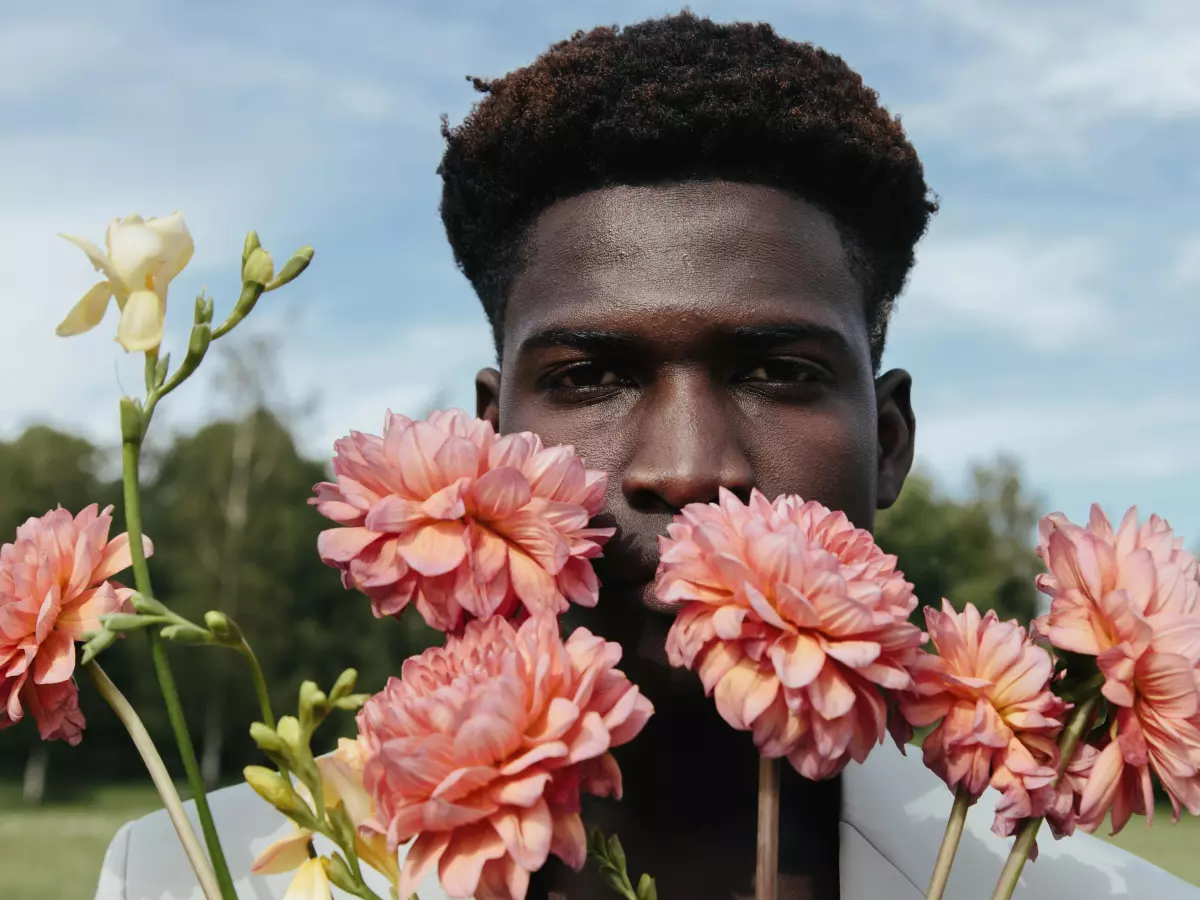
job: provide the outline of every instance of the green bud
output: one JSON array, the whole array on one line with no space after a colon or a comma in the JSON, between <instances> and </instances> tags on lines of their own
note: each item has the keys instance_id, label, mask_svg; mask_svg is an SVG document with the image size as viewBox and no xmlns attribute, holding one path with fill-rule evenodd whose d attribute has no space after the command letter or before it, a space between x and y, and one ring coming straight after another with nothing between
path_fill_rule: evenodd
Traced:
<instances>
[{"instance_id":1,"label":"green bud","mask_svg":"<svg viewBox=\"0 0 1200 900\"><path fill-rule=\"evenodd\" d=\"M614 869L606 867L601 867L601 878L608 887L615 892L623 896L627 896L627 892L624 883L625 879L621 874Z\"/></svg>"},{"instance_id":2,"label":"green bud","mask_svg":"<svg viewBox=\"0 0 1200 900\"><path fill-rule=\"evenodd\" d=\"M167 608L159 601L151 597L136 592L130 597L130 601L136 611L149 615L158 615L160 616L168 614Z\"/></svg>"},{"instance_id":3,"label":"green bud","mask_svg":"<svg viewBox=\"0 0 1200 900\"><path fill-rule=\"evenodd\" d=\"M350 694L335 701L334 705L337 709L349 711L354 711L359 709L370 699L370 695L365 694Z\"/></svg>"},{"instance_id":4,"label":"green bud","mask_svg":"<svg viewBox=\"0 0 1200 900\"><path fill-rule=\"evenodd\" d=\"M256 247L247 257L243 269L243 282L265 285L271 282L274 277L274 268L273 261L268 251L260 247Z\"/></svg>"},{"instance_id":5,"label":"green bud","mask_svg":"<svg viewBox=\"0 0 1200 900\"><path fill-rule=\"evenodd\" d=\"M346 670L341 673L330 692L329 696L329 700L334 703L346 696L349 695L355 686L358 674L356 670L352 668Z\"/></svg>"},{"instance_id":6,"label":"green bud","mask_svg":"<svg viewBox=\"0 0 1200 900\"><path fill-rule=\"evenodd\" d=\"M259 749L268 754L281 755L287 754L287 746L275 731L265 724L260 722L254 722L250 727L250 735Z\"/></svg>"},{"instance_id":7,"label":"green bud","mask_svg":"<svg viewBox=\"0 0 1200 900\"><path fill-rule=\"evenodd\" d=\"M190 365L190 369L194 369L204 357L212 340L212 330L210 325L206 322L194 325L189 340L188 351L185 366Z\"/></svg>"},{"instance_id":8,"label":"green bud","mask_svg":"<svg viewBox=\"0 0 1200 900\"><path fill-rule=\"evenodd\" d=\"M169 620L160 616L120 613L115 613L99 617L106 630L116 633L138 630L161 624Z\"/></svg>"},{"instance_id":9,"label":"green bud","mask_svg":"<svg viewBox=\"0 0 1200 900\"><path fill-rule=\"evenodd\" d=\"M210 297L204 301L203 315L204 313L203 321L209 324L213 321L214 313L214 302Z\"/></svg>"},{"instance_id":10,"label":"green bud","mask_svg":"<svg viewBox=\"0 0 1200 900\"><path fill-rule=\"evenodd\" d=\"M617 868L623 872L626 868L626 859L624 851L618 836L614 834L609 838L607 843L608 857Z\"/></svg>"},{"instance_id":11,"label":"green bud","mask_svg":"<svg viewBox=\"0 0 1200 900\"><path fill-rule=\"evenodd\" d=\"M606 859L606 841L600 828L596 827L587 834L587 846L589 854L598 859Z\"/></svg>"},{"instance_id":12,"label":"green bud","mask_svg":"<svg viewBox=\"0 0 1200 900\"><path fill-rule=\"evenodd\" d=\"M170 354L168 353L160 359L155 368L153 386L155 388L161 387L165 380L169 369Z\"/></svg>"},{"instance_id":13,"label":"green bud","mask_svg":"<svg viewBox=\"0 0 1200 900\"><path fill-rule=\"evenodd\" d=\"M219 642L234 645L240 644L243 639L242 633L236 623L223 612L213 610L205 613L205 624Z\"/></svg>"},{"instance_id":14,"label":"green bud","mask_svg":"<svg viewBox=\"0 0 1200 900\"><path fill-rule=\"evenodd\" d=\"M310 264L314 255L313 247L306 246L295 252L280 271L276 277L267 284L267 290L271 291L283 286L297 278Z\"/></svg>"},{"instance_id":15,"label":"green bud","mask_svg":"<svg viewBox=\"0 0 1200 900\"><path fill-rule=\"evenodd\" d=\"M359 888L345 860L340 853L335 852L329 857L321 857L322 865L330 882L336 887L354 896L359 896Z\"/></svg>"},{"instance_id":16,"label":"green bud","mask_svg":"<svg viewBox=\"0 0 1200 900\"><path fill-rule=\"evenodd\" d=\"M176 624L165 627L160 633L161 637L174 642L195 644L212 642L213 636L208 630L190 624Z\"/></svg>"},{"instance_id":17,"label":"green bud","mask_svg":"<svg viewBox=\"0 0 1200 900\"><path fill-rule=\"evenodd\" d=\"M250 231L245 238L242 259L242 264L243 278L248 259L252 253L261 246L259 238L255 231Z\"/></svg>"},{"instance_id":18,"label":"green bud","mask_svg":"<svg viewBox=\"0 0 1200 900\"><path fill-rule=\"evenodd\" d=\"M246 782L265 800L278 810L302 826L311 826L314 821L313 811L298 795L289 780L276 771L259 766L248 766L243 771Z\"/></svg>"},{"instance_id":19,"label":"green bud","mask_svg":"<svg viewBox=\"0 0 1200 900\"><path fill-rule=\"evenodd\" d=\"M279 719L276 730L277 734L293 754L304 747L304 739L299 720L292 716L284 716Z\"/></svg>"},{"instance_id":20,"label":"green bud","mask_svg":"<svg viewBox=\"0 0 1200 900\"><path fill-rule=\"evenodd\" d=\"M340 846L345 847L355 847L357 831L342 803L338 803L331 809L327 810L327 816L333 831L333 835Z\"/></svg>"},{"instance_id":21,"label":"green bud","mask_svg":"<svg viewBox=\"0 0 1200 900\"><path fill-rule=\"evenodd\" d=\"M310 714L314 708L323 707L327 701L326 695L312 680L307 680L302 683L299 693L299 703L302 715Z\"/></svg>"},{"instance_id":22,"label":"green bud","mask_svg":"<svg viewBox=\"0 0 1200 900\"><path fill-rule=\"evenodd\" d=\"M122 441L126 443L137 443L141 441L143 434L143 418L141 402L131 397L122 397L120 401L120 418Z\"/></svg>"},{"instance_id":23,"label":"green bud","mask_svg":"<svg viewBox=\"0 0 1200 900\"><path fill-rule=\"evenodd\" d=\"M657 900L656 886L654 880L647 874L643 874L640 879L636 890L638 900Z\"/></svg>"},{"instance_id":24,"label":"green bud","mask_svg":"<svg viewBox=\"0 0 1200 900\"><path fill-rule=\"evenodd\" d=\"M105 630L102 630L94 633L83 646L82 665L88 664L97 656L115 642L118 636L116 633Z\"/></svg>"}]
</instances>

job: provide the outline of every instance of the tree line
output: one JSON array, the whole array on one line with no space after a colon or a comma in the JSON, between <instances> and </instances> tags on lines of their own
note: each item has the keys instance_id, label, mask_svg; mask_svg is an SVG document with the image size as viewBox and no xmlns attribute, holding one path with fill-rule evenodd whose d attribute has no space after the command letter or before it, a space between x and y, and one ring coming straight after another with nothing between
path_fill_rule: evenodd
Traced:
<instances>
[{"instance_id":1,"label":"tree line","mask_svg":"<svg viewBox=\"0 0 1200 900\"><path fill-rule=\"evenodd\" d=\"M151 455L144 474L143 515L145 532L156 544L150 566L156 593L178 612L197 621L209 609L221 609L237 619L261 658L277 713L295 709L297 685L306 677L326 686L346 667L358 667L360 691L377 691L405 658L431 644L435 637L414 614L398 620L375 620L365 599L343 589L338 574L316 556L316 536L328 523L306 503L316 482L329 478L328 460L305 457L282 419L261 405L243 416L206 425L194 433L179 435ZM975 470L966 496L950 496L922 473L912 475L896 507L880 515L876 531L880 546L895 554L923 603L938 603L943 596L1028 620L1040 607L1033 580L1041 565L1032 549L1039 502L1027 494L1015 464L1002 460ZM18 524L59 504L76 513L89 503L114 504L114 535L122 530L119 480L105 476L111 455L83 438L39 424L0 446L0 543L10 540ZM258 708L240 656L221 648L169 647L205 777L214 785L236 780L242 767L259 759L246 731ZM0 778L25 779L30 800L40 798L42 784L56 785L55 772L71 771L73 784L83 775L101 782L145 775L122 726L84 682L80 702L89 722L80 747L40 743L32 720L0 732ZM143 634L133 632L103 654L99 661L137 709L170 766L179 764ZM348 716L339 723L344 734L354 727ZM324 740L331 745L338 731L329 728Z\"/></svg>"}]
</instances>

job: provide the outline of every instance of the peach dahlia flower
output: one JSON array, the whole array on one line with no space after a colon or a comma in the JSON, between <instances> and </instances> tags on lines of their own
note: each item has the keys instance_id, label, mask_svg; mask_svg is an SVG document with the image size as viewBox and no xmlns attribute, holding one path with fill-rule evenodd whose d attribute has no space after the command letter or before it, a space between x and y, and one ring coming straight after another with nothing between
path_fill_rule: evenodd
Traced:
<instances>
[{"instance_id":1,"label":"peach dahlia flower","mask_svg":"<svg viewBox=\"0 0 1200 900\"><path fill-rule=\"evenodd\" d=\"M1077 822L1081 829L1093 832L1111 811L1114 831L1123 827L1133 813L1153 816L1152 775L1156 775L1172 801L1177 818L1181 807L1200 816L1200 567L1165 521L1155 515L1139 526L1136 509L1129 510L1115 531L1101 510L1094 506L1086 529L1057 514L1042 520L1039 551L1050 571L1039 578L1039 588L1051 597L1051 609L1037 627L1057 649L1094 656L1105 681L1101 692L1113 707L1086 783L1078 797Z\"/></svg>"},{"instance_id":2,"label":"peach dahlia flower","mask_svg":"<svg viewBox=\"0 0 1200 900\"><path fill-rule=\"evenodd\" d=\"M736 729L749 731L763 756L784 757L807 779L825 779L835 775L851 760L862 762L885 735L887 716L885 693L911 687L908 669L925 637L908 619L917 601L892 557L881 552L867 531L853 527L844 514L792 496L771 502L755 490L747 505L723 489L717 504L689 504L660 540L661 559L655 588L660 600L681 606L666 642L671 665L695 669L726 721Z\"/></svg>"},{"instance_id":3,"label":"peach dahlia flower","mask_svg":"<svg viewBox=\"0 0 1200 900\"><path fill-rule=\"evenodd\" d=\"M511 616L523 610L562 613L570 602L591 607L598 599L599 583L590 564L614 530L588 527L590 518L602 510L606 484L605 473L586 469L570 447L547 447L531 432L497 436L491 424L456 410L434 412L423 422L388 413L383 437L354 433L336 442L335 482L318 484L312 502L322 514L343 526L321 532L318 548L323 560L342 571L343 583L369 595L376 616L397 615L412 601L430 627L449 632L460 628L465 617Z\"/></svg>"},{"instance_id":4,"label":"peach dahlia flower","mask_svg":"<svg viewBox=\"0 0 1200 900\"><path fill-rule=\"evenodd\" d=\"M390 851L416 837L402 864L398 895L406 898L434 870L449 897L482 900L520 900L526 896L530 873L542 867L551 852L577 870L586 862L586 839L580 815L580 792L620 798L621 774L609 750L636 737L654 710L649 702L616 668L622 648L578 628L564 644L553 616L532 616L516 629L502 617L468 623L461 637L449 637L444 648L432 648L404 663L401 678L392 678L382 692L368 701L358 716L365 785L375 804L375 829L386 834Z\"/></svg>"},{"instance_id":5,"label":"peach dahlia flower","mask_svg":"<svg viewBox=\"0 0 1200 900\"><path fill-rule=\"evenodd\" d=\"M75 516L61 508L29 520L17 529L15 542L0 546L0 729L22 720L26 707L34 717L43 740L60 739L79 744L85 722L78 705L78 691L72 679L76 663L74 641L100 627L100 616L121 610L132 591L107 580L132 564L127 534L109 540L111 506L101 512L93 504ZM148 538L144 545L148 556L153 550Z\"/></svg>"},{"instance_id":6,"label":"peach dahlia flower","mask_svg":"<svg viewBox=\"0 0 1200 900\"><path fill-rule=\"evenodd\" d=\"M1031 641L1024 628L1014 621L1000 621L994 610L983 615L970 603L960 614L944 599L942 611L925 607L926 626L937 653L921 653L911 668L913 687L899 696L899 711L909 726L922 727L938 723L923 741L924 762L954 791L962 790L977 799L990 784L1004 795L997 806L993 830L1001 836L1010 836L1023 819L1044 816L1056 801L1055 784L1059 754L1056 742L1068 706L1049 690L1054 665L1048 652Z\"/></svg>"}]
</instances>

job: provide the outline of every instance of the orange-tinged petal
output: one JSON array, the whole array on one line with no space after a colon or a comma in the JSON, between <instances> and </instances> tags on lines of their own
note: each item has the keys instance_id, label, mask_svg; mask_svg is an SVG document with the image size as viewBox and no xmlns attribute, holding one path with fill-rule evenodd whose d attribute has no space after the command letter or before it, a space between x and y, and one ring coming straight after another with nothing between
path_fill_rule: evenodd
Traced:
<instances>
[{"instance_id":1,"label":"orange-tinged petal","mask_svg":"<svg viewBox=\"0 0 1200 900\"><path fill-rule=\"evenodd\" d=\"M770 706L779 690L779 681L773 672L744 658L737 664L717 683L714 695L718 711L731 726L739 730L748 730L756 719Z\"/></svg>"},{"instance_id":2,"label":"orange-tinged petal","mask_svg":"<svg viewBox=\"0 0 1200 900\"><path fill-rule=\"evenodd\" d=\"M33 667L33 679L36 684L54 684L69 680L74 673L75 665L75 648L71 636L61 631L53 631L40 645Z\"/></svg>"},{"instance_id":3,"label":"orange-tinged petal","mask_svg":"<svg viewBox=\"0 0 1200 900\"><path fill-rule=\"evenodd\" d=\"M298 829L292 833L271 844L255 858L251 870L255 874L278 874L296 869L309 859L308 848L314 834L306 829Z\"/></svg>"},{"instance_id":4,"label":"orange-tinged petal","mask_svg":"<svg viewBox=\"0 0 1200 900\"><path fill-rule=\"evenodd\" d=\"M422 575L431 576L444 574L453 570L463 561L468 550L463 525L456 521L427 523L401 535L396 540L396 550L407 564Z\"/></svg>"},{"instance_id":5,"label":"orange-tinged petal","mask_svg":"<svg viewBox=\"0 0 1200 900\"><path fill-rule=\"evenodd\" d=\"M532 493L529 483L519 469L508 467L502 467L490 470L473 483L470 493L472 508L477 516L485 520L503 519L520 511L531 501Z\"/></svg>"},{"instance_id":6,"label":"orange-tinged petal","mask_svg":"<svg viewBox=\"0 0 1200 900\"><path fill-rule=\"evenodd\" d=\"M811 635L803 632L784 639L770 648L768 654L782 685L787 688L798 689L807 687L819 674L826 662L826 653L819 641Z\"/></svg>"}]
</instances>

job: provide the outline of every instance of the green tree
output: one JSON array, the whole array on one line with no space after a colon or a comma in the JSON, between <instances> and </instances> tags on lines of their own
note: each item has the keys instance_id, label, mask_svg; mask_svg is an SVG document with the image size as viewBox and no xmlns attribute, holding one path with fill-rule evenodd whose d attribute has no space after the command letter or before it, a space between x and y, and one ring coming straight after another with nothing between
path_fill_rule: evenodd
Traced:
<instances>
[{"instance_id":1,"label":"green tree","mask_svg":"<svg viewBox=\"0 0 1200 900\"><path fill-rule=\"evenodd\" d=\"M960 608L969 601L981 609L995 609L1002 618L1016 618L1026 623L1040 612L1040 599L1033 580L1043 567L1033 548L1041 501L1025 492L1017 463L1003 457L991 465L972 468L971 488L966 498L955 498L942 492L930 477L919 472L910 477L895 507L880 514L876 528L876 539L883 549L898 556L899 565L913 585L922 605L939 606L944 597Z\"/></svg>"}]
</instances>

